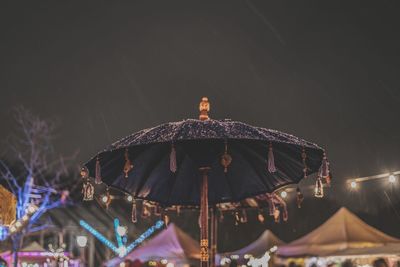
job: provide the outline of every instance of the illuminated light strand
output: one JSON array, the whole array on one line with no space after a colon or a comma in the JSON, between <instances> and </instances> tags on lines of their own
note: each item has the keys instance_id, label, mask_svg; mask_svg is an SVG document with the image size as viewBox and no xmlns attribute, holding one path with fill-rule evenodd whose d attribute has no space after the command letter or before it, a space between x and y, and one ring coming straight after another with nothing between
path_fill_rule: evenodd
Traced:
<instances>
[{"instance_id":1,"label":"illuminated light strand","mask_svg":"<svg viewBox=\"0 0 400 267\"><path fill-rule=\"evenodd\" d=\"M356 178L354 179L348 179L347 181L363 182L366 181L373 180L377 179L388 178L392 176L395 176L393 177L400 175L400 171L396 171L394 172L385 173L381 174L375 175L363 177Z\"/></svg>"},{"instance_id":2,"label":"illuminated light strand","mask_svg":"<svg viewBox=\"0 0 400 267\"><path fill-rule=\"evenodd\" d=\"M150 236L157 230L164 226L164 222L160 220L156 222L157 223L148 229L127 247L123 245L115 246L114 243L109 240L103 235L83 220L80 220L80 225L88 231L100 241L114 252L121 258L125 257L128 254L137 246ZM119 225L119 220L117 219L115 220L114 221L114 227ZM117 232L116 235L120 235ZM122 244L122 240L121 243Z\"/></svg>"},{"instance_id":3,"label":"illuminated light strand","mask_svg":"<svg viewBox=\"0 0 400 267\"><path fill-rule=\"evenodd\" d=\"M114 221L114 228L117 241L118 245L118 247L122 247L123 245L122 239L121 236L118 231L118 227L120 227L119 220L120 219L115 218Z\"/></svg>"},{"instance_id":4,"label":"illuminated light strand","mask_svg":"<svg viewBox=\"0 0 400 267\"><path fill-rule=\"evenodd\" d=\"M117 247L109 240L103 235L83 220L80 220L80 225L88 231L94 236L101 242L117 254L119 253L119 251Z\"/></svg>"},{"instance_id":5,"label":"illuminated light strand","mask_svg":"<svg viewBox=\"0 0 400 267\"><path fill-rule=\"evenodd\" d=\"M130 244L127 248L126 254L130 253L135 247L141 243L151 235L157 230L164 226L164 222L160 220L158 221L157 221L155 225L151 227L147 230L137 239Z\"/></svg>"}]
</instances>

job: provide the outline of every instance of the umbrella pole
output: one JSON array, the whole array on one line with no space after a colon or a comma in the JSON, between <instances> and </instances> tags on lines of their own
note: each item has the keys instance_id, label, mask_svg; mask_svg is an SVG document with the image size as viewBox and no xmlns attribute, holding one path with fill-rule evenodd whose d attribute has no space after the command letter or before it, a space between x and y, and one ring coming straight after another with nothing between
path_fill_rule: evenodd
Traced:
<instances>
[{"instance_id":1,"label":"umbrella pole","mask_svg":"<svg viewBox=\"0 0 400 267\"><path fill-rule=\"evenodd\" d=\"M208 171L211 169L208 167L203 167L199 169L202 175L202 180L200 194L201 192L200 215L200 255L201 267L209 267L209 257L208 226Z\"/></svg>"},{"instance_id":2,"label":"umbrella pole","mask_svg":"<svg viewBox=\"0 0 400 267\"><path fill-rule=\"evenodd\" d=\"M212 210L211 217L211 257L211 261L210 263L211 267L215 267L217 265L215 261L217 250L217 239L218 225L217 212L217 208L215 205Z\"/></svg>"}]
</instances>

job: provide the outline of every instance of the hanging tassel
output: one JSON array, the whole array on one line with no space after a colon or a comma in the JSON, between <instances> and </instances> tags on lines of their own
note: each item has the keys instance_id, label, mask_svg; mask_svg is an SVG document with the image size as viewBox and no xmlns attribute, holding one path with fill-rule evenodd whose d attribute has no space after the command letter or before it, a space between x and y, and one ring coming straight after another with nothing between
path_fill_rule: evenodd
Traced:
<instances>
[{"instance_id":1,"label":"hanging tassel","mask_svg":"<svg viewBox=\"0 0 400 267\"><path fill-rule=\"evenodd\" d=\"M83 196L83 200L85 201L89 201L93 200L94 196L94 187L90 182L89 180L88 180L84 182L82 190Z\"/></svg>"},{"instance_id":2,"label":"hanging tassel","mask_svg":"<svg viewBox=\"0 0 400 267\"><path fill-rule=\"evenodd\" d=\"M262 223L265 221L265 218L261 212L260 210L258 213L258 216L257 217L259 222Z\"/></svg>"},{"instance_id":3,"label":"hanging tassel","mask_svg":"<svg viewBox=\"0 0 400 267\"><path fill-rule=\"evenodd\" d=\"M301 191L299 187L297 187L296 191L297 195L296 197L297 203L297 207L300 208L301 208L302 203L304 199L304 196Z\"/></svg>"},{"instance_id":4,"label":"hanging tassel","mask_svg":"<svg viewBox=\"0 0 400 267\"><path fill-rule=\"evenodd\" d=\"M315 191L314 196L318 198L322 198L324 196L322 180L321 177L318 177L316 183L315 187Z\"/></svg>"},{"instance_id":5,"label":"hanging tassel","mask_svg":"<svg viewBox=\"0 0 400 267\"><path fill-rule=\"evenodd\" d=\"M230 154L228 153L227 146L227 140L225 140L225 146L224 153L221 157L221 162L220 162L221 164L224 168L224 173L227 173L228 169L228 167L231 163L232 162L232 158Z\"/></svg>"},{"instance_id":6,"label":"hanging tassel","mask_svg":"<svg viewBox=\"0 0 400 267\"><path fill-rule=\"evenodd\" d=\"M146 218L150 216L151 215L149 210L148 209L148 208L144 201L142 203L142 211L141 216L142 218Z\"/></svg>"},{"instance_id":7,"label":"hanging tassel","mask_svg":"<svg viewBox=\"0 0 400 267\"><path fill-rule=\"evenodd\" d=\"M275 223L279 223L280 221L280 211L279 209L275 209L273 215Z\"/></svg>"},{"instance_id":8,"label":"hanging tassel","mask_svg":"<svg viewBox=\"0 0 400 267\"><path fill-rule=\"evenodd\" d=\"M282 218L285 223L288 219L288 214L287 207L285 206L283 206Z\"/></svg>"},{"instance_id":9,"label":"hanging tassel","mask_svg":"<svg viewBox=\"0 0 400 267\"><path fill-rule=\"evenodd\" d=\"M123 170L123 171L125 175L125 176L123 177L128 178L128 176L129 172L133 169L133 165L129 158L129 153L128 149L125 149L125 155L124 153L125 160L125 164Z\"/></svg>"},{"instance_id":10,"label":"hanging tassel","mask_svg":"<svg viewBox=\"0 0 400 267\"><path fill-rule=\"evenodd\" d=\"M273 200L271 195L268 195L268 199L269 211L269 215L272 216L274 215L274 212L276 208Z\"/></svg>"},{"instance_id":11,"label":"hanging tassel","mask_svg":"<svg viewBox=\"0 0 400 267\"><path fill-rule=\"evenodd\" d=\"M176 150L174 144L171 145L170 160L170 171L174 173L177 171L177 165L176 154Z\"/></svg>"},{"instance_id":12,"label":"hanging tassel","mask_svg":"<svg viewBox=\"0 0 400 267\"><path fill-rule=\"evenodd\" d=\"M81 178L84 179L88 179L89 177L89 171L87 167L85 166L83 166L80 171Z\"/></svg>"},{"instance_id":13,"label":"hanging tassel","mask_svg":"<svg viewBox=\"0 0 400 267\"><path fill-rule=\"evenodd\" d=\"M222 211L220 209L219 214L220 214L219 218L219 222L222 223L224 220L224 215Z\"/></svg>"},{"instance_id":14,"label":"hanging tassel","mask_svg":"<svg viewBox=\"0 0 400 267\"><path fill-rule=\"evenodd\" d=\"M327 158L325 153L324 153L322 162L321 166L322 170L322 177L324 178L329 176L329 162Z\"/></svg>"},{"instance_id":15,"label":"hanging tassel","mask_svg":"<svg viewBox=\"0 0 400 267\"><path fill-rule=\"evenodd\" d=\"M307 155L304 147L302 148L302 152L301 157L302 155L303 168L304 178L307 178L307 172L308 168L306 162Z\"/></svg>"},{"instance_id":16,"label":"hanging tassel","mask_svg":"<svg viewBox=\"0 0 400 267\"><path fill-rule=\"evenodd\" d=\"M326 183L329 188L331 185L331 176L329 172L329 175L326 177L325 178Z\"/></svg>"},{"instance_id":17,"label":"hanging tassel","mask_svg":"<svg viewBox=\"0 0 400 267\"><path fill-rule=\"evenodd\" d=\"M106 192L105 198L106 196L106 201L104 201L107 211L111 202L111 196L109 192L109 190L107 187Z\"/></svg>"},{"instance_id":18,"label":"hanging tassel","mask_svg":"<svg viewBox=\"0 0 400 267\"><path fill-rule=\"evenodd\" d=\"M101 168L99 158L98 156L96 160L95 173L95 184L100 184L102 183L101 172Z\"/></svg>"},{"instance_id":19,"label":"hanging tassel","mask_svg":"<svg viewBox=\"0 0 400 267\"><path fill-rule=\"evenodd\" d=\"M240 219L241 224L242 223L246 223L248 222L247 213L245 209L242 209L242 215Z\"/></svg>"},{"instance_id":20,"label":"hanging tassel","mask_svg":"<svg viewBox=\"0 0 400 267\"><path fill-rule=\"evenodd\" d=\"M168 225L170 220L168 215L165 214L164 217L164 223L167 227Z\"/></svg>"},{"instance_id":21,"label":"hanging tassel","mask_svg":"<svg viewBox=\"0 0 400 267\"><path fill-rule=\"evenodd\" d=\"M161 209L159 205L157 203L154 207L154 215L159 216L161 215Z\"/></svg>"},{"instance_id":22,"label":"hanging tassel","mask_svg":"<svg viewBox=\"0 0 400 267\"><path fill-rule=\"evenodd\" d=\"M270 142L269 146L268 157L268 170L270 173L274 173L276 172L276 168L274 160L274 156L272 144Z\"/></svg>"},{"instance_id":23,"label":"hanging tassel","mask_svg":"<svg viewBox=\"0 0 400 267\"><path fill-rule=\"evenodd\" d=\"M235 226L237 226L239 224L240 220L239 212L237 210L234 215L235 215Z\"/></svg>"},{"instance_id":24,"label":"hanging tassel","mask_svg":"<svg viewBox=\"0 0 400 267\"><path fill-rule=\"evenodd\" d=\"M132 204L131 219L132 223L136 223L137 221L137 208L136 201L135 198L132 202Z\"/></svg>"}]
</instances>

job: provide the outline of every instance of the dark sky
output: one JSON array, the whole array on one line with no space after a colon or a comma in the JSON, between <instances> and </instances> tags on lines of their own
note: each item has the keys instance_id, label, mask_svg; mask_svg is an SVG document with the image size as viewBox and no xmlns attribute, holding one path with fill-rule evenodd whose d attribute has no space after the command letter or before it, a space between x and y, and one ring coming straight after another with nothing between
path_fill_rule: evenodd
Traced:
<instances>
[{"instance_id":1,"label":"dark sky","mask_svg":"<svg viewBox=\"0 0 400 267\"><path fill-rule=\"evenodd\" d=\"M67 154L80 149L79 161L84 161L111 142L132 132L164 122L198 117L198 103L203 94L210 98L213 118L229 118L291 133L319 144L327 149L336 181L400 169L400 75L400 17L394 1L183 1L2 1L0 5L0 102L1 140L10 134L12 106L23 105L41 115L58 119L60 123L56 145L59 151Z\"/></svg>"}]
</instances>

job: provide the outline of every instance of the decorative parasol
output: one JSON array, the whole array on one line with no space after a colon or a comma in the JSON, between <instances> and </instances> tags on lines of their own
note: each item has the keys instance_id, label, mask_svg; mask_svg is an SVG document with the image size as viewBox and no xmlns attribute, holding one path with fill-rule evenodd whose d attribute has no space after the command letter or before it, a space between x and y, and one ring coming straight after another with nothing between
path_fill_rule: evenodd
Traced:
<instances>
[{"instance_id":1,"label":"decorative parasol","mask_svg":"<svg viewBox=\"0 0 400 267\"><path fill-rule=\"evenodd\" d=\"M134 198L159 203L162 207L178 206L200 206L200 238L202 266L208 266L209 258L208 229L209 205L214 206L221 203L238 202L247 198L271 193L284 186L298 183L301 179L318 172L315 196L322 197L323 193L322 178L329 180L329 164L323 149L317 145L292 135L269 129L251 126L244 123L227 119L223 120L210 119L208 115L210 105L207 98L203 97L199 107L200 113L199 120L191 119L168 123L140 131L121 139L96 155L86 163L81 172L84 183L84 199L89 200L93 198L94 188L89 177L93 177L96 184L104 183L108 186L122 190ZM135 201L133 201L133 217L135 217Z\"/></svg>"}]
</instances>

